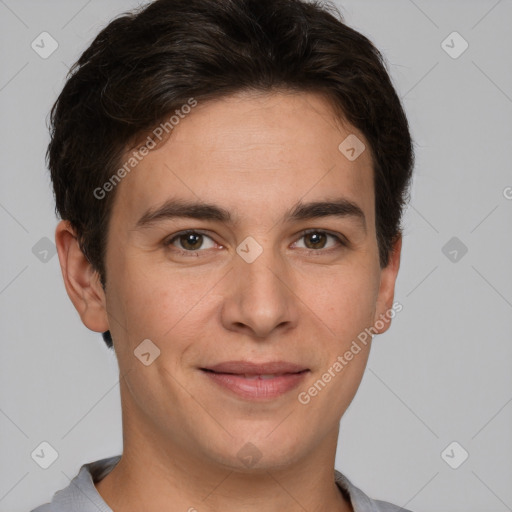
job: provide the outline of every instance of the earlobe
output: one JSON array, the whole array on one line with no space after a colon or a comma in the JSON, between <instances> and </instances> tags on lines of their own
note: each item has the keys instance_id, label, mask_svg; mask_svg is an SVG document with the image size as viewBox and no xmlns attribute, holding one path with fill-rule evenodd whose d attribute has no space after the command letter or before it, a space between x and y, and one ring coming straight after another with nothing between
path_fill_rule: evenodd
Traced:
<instances>
[{"instance_id":1,"label":"earlobe","mask_svg":"<svg viewBox=\"0 0 512 512\"><path fill-rule=\"evenodd\" d=\"M73 228L69 222L63 220L58 223L55 233L55 237L59 260L66 290L85 326L96 332L103 332L109 330L109 326L106 311L106 303L104 291L101 285L98 273L92 266L85 256L80 247Z\"/></svg>"},{"instance_id":2,"label":"earlobe","mask_svg":"<svg viewBox=\"0 0 512 512\"><path fill-rule=\"evenodd\" d=\"M390 312L393 308L394 293L396 280L400 264L400 260L402 244L402 237L400 233L393 245L390 255L388 265L381 270L381 277L374 321L374 328L377 334L381 334L388 330L391 323Z\"/></svg>"}]
</instances>

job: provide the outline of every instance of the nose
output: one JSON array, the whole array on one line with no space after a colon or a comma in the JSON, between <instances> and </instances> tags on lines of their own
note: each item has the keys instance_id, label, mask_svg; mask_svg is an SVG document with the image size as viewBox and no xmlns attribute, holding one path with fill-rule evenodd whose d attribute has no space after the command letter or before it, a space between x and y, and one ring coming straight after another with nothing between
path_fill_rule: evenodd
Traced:
<instances>
[{"instance_id":1,"label":"nose","mask_svg":"<svg viewBox=\"0 0 512 512\"><path fill-rule=\"evenodd\" d=\"M281 257L269 248L264 248L263 252L251 263L236 255L233 269L229 274L229 281L222 309L222 322L225 329L242 333L255 339L265 340L271 337L278 332L282 333L296 327L299 316L297 298L293 291L293 285L291 271Z\"/></svg>"}]
</instances>

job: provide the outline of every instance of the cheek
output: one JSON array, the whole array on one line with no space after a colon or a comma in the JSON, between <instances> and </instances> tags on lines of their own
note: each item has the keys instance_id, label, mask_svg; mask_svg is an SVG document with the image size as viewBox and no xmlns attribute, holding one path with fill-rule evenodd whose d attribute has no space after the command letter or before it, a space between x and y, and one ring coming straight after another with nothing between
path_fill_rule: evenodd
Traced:
<instances>
[{"instance_id":1,"label":"cheek","mask_svg":"<svg viewBox=\"0 0 512 512\"><path fill-rule=\"evenodd\" d=\"M318 321L325 329L325 334L330 334L324 337L327 342L337 346L341 343L348 343L363 330L371 325L374 315L378 290L378 277L374 269L364 265L348 265L329 269L324 272L304 274L302 289L297 295L301 297L315 315Z\"/></svg>"},{"instance_id":2,"label":"cheek","mask_svg":"<svg viewBox=\"0 0 512 512\"><path fill-rule=\"evenodd\" d=\"M208 308L214 294L210 293L216 281L212 272L208 275L198 275L197 269L165 270L164 266L151 265L147 260L121 265L113 275L112 284L113 293L107 298L112 314L121 319L130 338L130 346L138 344L144 339L149 338L162 348L166 346L165 340L173 339L173 348L177 346L176 333L186 326L193 324L197 326L202 325L198 318L208 312L203 308Z\"/></svg>"},{"instance_id":3,"label":"cheek","mask_svg":"<svg viewBox=\"0 0 512 512\"><path fill-rule=\"evenodd\" d=\"M351 267L350 272L340 272L322 280L314 280L318 284L324 283L323 287L315 286L315 292L310 291L308 295L314 299L314 310L317 324L321 323L330 329L323 329L323 334L318 336L315 342L321 354L321 363L309 382L300 390L302 394L298 397L299 403L304 405L310 417L329 418L333 421L340 419L354 397L360 384L368 359L371 343L371 336L364 331L372 325L375 307L377 283L375 274L370 271L354 271L355 267Z\"/></svg>"}]
</instances>

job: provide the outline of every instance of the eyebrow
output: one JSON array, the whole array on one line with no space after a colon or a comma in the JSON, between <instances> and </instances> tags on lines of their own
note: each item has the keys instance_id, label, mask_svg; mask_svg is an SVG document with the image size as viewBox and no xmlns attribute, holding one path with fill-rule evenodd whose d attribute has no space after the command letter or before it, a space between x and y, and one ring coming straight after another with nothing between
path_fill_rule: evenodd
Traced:
<instances>
[{"instance_id":1,"label":"eyebrow","mask_svg":"<svg viewBox=\"0 0 512 512\"><path fill-rule=\"evenodd\" d=\"M229 210L214 204L173 199L169 199L159 207L147 210L139 219L136 224L136 228L143 228L163 220L178 218L192 218L200 220L212 220L231 225L237 224ZM362 209L355 203L345 198L339 198L334 200L324 201L318 201L306 203L299 202L283 216L284 222L289 222L329 217L352 218L358 222L366 234L366 218Z\"/></svg>"}]
</instances>

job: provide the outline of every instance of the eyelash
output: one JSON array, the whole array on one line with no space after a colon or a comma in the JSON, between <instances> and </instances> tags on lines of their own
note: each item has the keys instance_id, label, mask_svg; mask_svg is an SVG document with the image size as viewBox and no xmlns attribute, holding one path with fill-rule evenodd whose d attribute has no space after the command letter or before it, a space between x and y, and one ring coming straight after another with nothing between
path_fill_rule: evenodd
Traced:
<instances>
[{"instance_id":1,"label":"eyelash","mask_svg":"<svg viewBox=\"0 0 512 512\"><path fill-rule=\"evenodd\" d=\"M298 239L299 240L309 234L315 233L328 235L336 240L339 246L326 249L305 249L308 255L320 255L332 252L332 251L348 246L348 242L341 236L325 230L317 229L309 229L302 232L301 233ZM164 241L164 247L171 247L174 241L182 236L189 234L197 234L205 236L213 240L208 234L200 230L188 229L175 234L170 238ZM204 252L203 250L189 251L179 249L173 246L172 250L183 256L191 257L198 257L200 252Z\"/></svg>"}]
</instances>

